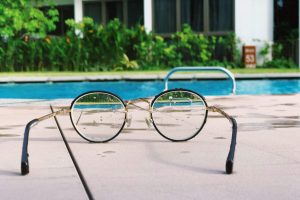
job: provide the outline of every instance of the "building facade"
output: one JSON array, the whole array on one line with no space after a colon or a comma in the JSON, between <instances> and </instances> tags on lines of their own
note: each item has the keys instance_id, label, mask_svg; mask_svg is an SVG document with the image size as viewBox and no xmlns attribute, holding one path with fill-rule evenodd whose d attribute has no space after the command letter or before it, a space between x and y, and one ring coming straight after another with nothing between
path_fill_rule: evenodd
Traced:
<instances>
[{"instance_id":1,"label":"building facade","mask_svg":"<svg viewBox=\"0 0 300 200\"><path fill-rule=\"evenodd\" d=\"M158 34L167 35L175 32L181 29L183 24L189 24L193 30L206 35L223 35L229 32L234 32L241 41L241 45L255 45L258 53L267 43L271 44L274 40L274 4L275 0L55 0L60 13L60 21L57 32L58 34L64 32L64 21L68 18L73 18L78 22L82 20L85 16L91 17L98 23L106 24L110 20L117 18L129 27L138 23L143 24L147 31L153 31ZM257 52L257 63L260 64L264 61Z\"/></svg>"}]
</instances>

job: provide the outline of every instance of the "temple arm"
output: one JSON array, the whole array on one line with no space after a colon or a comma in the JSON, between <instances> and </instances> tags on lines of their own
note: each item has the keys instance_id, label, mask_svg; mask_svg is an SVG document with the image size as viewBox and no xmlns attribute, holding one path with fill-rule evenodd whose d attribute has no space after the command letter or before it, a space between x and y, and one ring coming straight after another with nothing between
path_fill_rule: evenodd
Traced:
<instances>
[{"instance_id":1,"label":"temple arm","mask_svg":"<svg viewBox=\"0 0 300 200\"><path fill-rule=\"evenodd\" d=\"M237 134L237 123L235 119L220 109L216 107L212 106L211 107L207 107L207 110L214 112L218 112L219 113L225 117L231 122L232 126L232 135L230 148L228 156L226 162L226 172L227 174L231 174L233 170L234 158L236 142Z\"/></svg>"},{"instance_id":2,"label":"temple arm","mask_svg":"<svg viewBox=\"0 0 300 200\"><path fill-rule=\"evenodd\" d=\"M29 154L28 153L28 149L29 133L31 128L40 122L44 120L48 119L57 115L69 113L70 111L70 109L68 108L64 108L58 111L44 116L36 119L31 120L26 126L24 134L23 145L22 149L21 164L21 174L24 175L28 174L29 172L29 163L28 158Z\"/></svg>"}]
</instances>

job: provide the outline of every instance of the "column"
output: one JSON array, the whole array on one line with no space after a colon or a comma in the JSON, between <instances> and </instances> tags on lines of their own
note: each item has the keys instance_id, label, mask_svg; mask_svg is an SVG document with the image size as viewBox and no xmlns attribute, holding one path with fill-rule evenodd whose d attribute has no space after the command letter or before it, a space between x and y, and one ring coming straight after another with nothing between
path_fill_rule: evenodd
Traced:
<instances>
[{"instance_id":1,"label":"column","mask_svg":"<svg viewBox=\"0 0 300 200\"><path fill-rule=\"evenodd\" d=\"M148 32L152 31L153 27L152 29L152 18L153 20L152 13L152 1L154 0L144 0L144 26L146 31Z\"/></svg>"},{"instance_id":2,"label":"column","mask_svg":"<svg viewBox=\"0 0 300 200\"><path fill-rule=\"evenodd\" d=\"M83 7L82 0L74 0L74 13L75 21L78 22L82 21L83 17Z\"/></svg>"}]
</instances>

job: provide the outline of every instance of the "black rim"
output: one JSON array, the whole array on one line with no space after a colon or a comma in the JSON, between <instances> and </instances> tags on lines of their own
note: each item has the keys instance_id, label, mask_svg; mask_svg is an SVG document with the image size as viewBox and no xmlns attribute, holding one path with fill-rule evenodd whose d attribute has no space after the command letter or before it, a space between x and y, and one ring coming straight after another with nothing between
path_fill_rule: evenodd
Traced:
<instances>
[{"instance_id":1,"label":"black rim","mask_svg":"<svg viewBox=\"0 0 300 200\"><path fill-rule=\"evenodd\" d=\"M181 139L179 140L170 138L166 136L162 133L160 131L156 125L151 112L151 115L152 123L158 133L163 137L171 141L176 142L180 142L187 141L193 138L197 135L199 134L199 133L203 128L205 124L207 119L208 112L206 109L205 113L205 117L201 127L200 127L196 133L189 137L185 139ZM201 95L191 90L186 89L182 89L178 88L179 89L172 89L164 91L157 95L155 97L152 101L151 103L151 107L153 110L153 105L157 98L158 98L164 94L175 91L182 91L191 93L196 95L200 97L203 101L206 107L207 107L207 104L204 97Z\"/></svg>"},{"instance_id":2,"label":"black rim","mask_svg":"<svg viewBox=\"0 0 300 200\"><path fill-rule=\"evenodd\" d=\"M76 127L74 121L73 123L72 114L72 109L74 105L74 104L80 97L93 93L103 93L111 95L117 98L123 105L125 109L126 107L126 106L123 100L118 96L110 92L104 91L91 91L84 93L76 97L72 102L70 108L71 111L69 115L71 120L71 122L74 128L79 135L84 139L90 142L95 143L104 143L114 139L115 138L120 134L124 127L126 122L126 113L124 116L124 121L119 131L112 137L106 140L100 141L98 141L92 140L85 136L81 133L80 132Z\"/></svg>"}]
</instances>

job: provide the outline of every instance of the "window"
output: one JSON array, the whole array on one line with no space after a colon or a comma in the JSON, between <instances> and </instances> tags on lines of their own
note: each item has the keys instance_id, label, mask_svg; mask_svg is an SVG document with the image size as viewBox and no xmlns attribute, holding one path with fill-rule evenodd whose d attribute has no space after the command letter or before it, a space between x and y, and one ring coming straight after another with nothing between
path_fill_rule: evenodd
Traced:
<instances>
[{"instance_id":1,"label":"window","mask_svg":"<svg viewBox=\"0 0 300 200\"><path fill-rule=\"evenodd\" d=\"M209 3L209 10L210 20L210 24L209 26L211 31L232 31L233 29L233 0L210 0Z\"/></svg>"},{"instance_id":2,"label":"window","mask_svg":"<svg viewBox=\"0 0 300 200\"><path fill-rule=\"evenodd\" d=\"M102 21L101 2L84 2L83 6L84 8L84 16L92 18L96 23L101 23Z\"/></svg>"},{"instance_id":3,"label":"window","mask_svg":"<svg viewBox=\"0 0 300 200\"><path fill-rule=\"evenodd\" d=\"M155 32L158 33L171 33L176 31L176 1L174 0L157 0L154 2L155 18Z\"/></svg>"},{"instance_id":4,"label":"window","mask_svg":"<svg viewBox=\"0 0 300 200\"><path fill-rule=\"evenodd\" d=\"M189 24L192 28L195 31L202 32L204 29L204 23L203 4L203 0L181 0L181 25L185 24Z\"/></svg>"},{"instance_id":5,"label":"window","mask_svg":"<svg viewBox=\"0 0 300 200\"><path fill-rule=\"evenodd\" d=\"M189 24L194 31L201 32L205 34L223 34L229 31L233 31L234 27L234 0L153 0L154 6L153 16L154 20L154 30L156 33L167 34L173 33L182 29L183 24Z\"/></svg>"},{"instance_id":6,"label":"window","mask_svg":"<svg viewBox=\"0 0 300 200\"><path fill-rule=\"evenodd\" d=\"M93 18L96 23L99 23L106 24L111 20L117 18L122 22L129 26L133 26L137 24L138 23L143 24L143 0L96 0L94 1L85 1L83 2L84 10L84 16L90 17Z\"/></svg>"},{"instance_id":7,"label":"window","mask_svg":"<svg viewBox=\"0 0 300 200\"><path fill-rule=\"evenodd\" d=\"M140 24L144 24L144 20L143 22L144 17L143 0L128 0L128 7L127 11L128 15L128 26L130 27L136 25L137 23Z\"/></svg>"},{"instance_id":8,"label":"window","mask_svg":"<svg viewBox=\"0 0 300 200\"><path fill-rule=\"evenodd\" d=\"M109 21L114 19L117 18L121 21L123 21L123 2L121 1L108 1L110 2L106 2L106 20Z\"/></svg>"}]
</instances>

